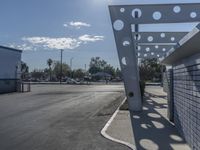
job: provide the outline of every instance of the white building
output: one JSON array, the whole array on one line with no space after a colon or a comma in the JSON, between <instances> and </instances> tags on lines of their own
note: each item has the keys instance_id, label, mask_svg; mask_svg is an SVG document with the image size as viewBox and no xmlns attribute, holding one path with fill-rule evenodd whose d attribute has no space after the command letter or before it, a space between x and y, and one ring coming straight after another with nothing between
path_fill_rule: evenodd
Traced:
<instances>
[{"instance_id":1,"label":"white building","mask_svg":"<svg viewBox=\"0 0 200 150\"><path fill-rule=\"evenodd\" d=\"M21 55L22 51L20 50L15 49L7 47L1 46L0 47L0 93L2 93L15 92L17 89L17 83L20 79L21 61Z\"/></svg>"}]
</instances>

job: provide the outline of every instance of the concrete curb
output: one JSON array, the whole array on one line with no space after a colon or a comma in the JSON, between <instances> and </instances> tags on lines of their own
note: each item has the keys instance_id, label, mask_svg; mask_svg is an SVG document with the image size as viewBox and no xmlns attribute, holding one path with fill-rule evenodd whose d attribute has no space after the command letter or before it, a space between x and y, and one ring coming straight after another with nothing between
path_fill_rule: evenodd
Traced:
<instances>
[{"instance_id":1,"label":"concrete curb","mask_svg":"<svg viewBox=\"0 0 200 150\"><path fill-rule=\"evenodd\" d=\"M125 103L126 99L125 97L123 101L117 109L109 120L101 131L102 136L103 136L108 139L114 142L116 142L124 145L129 147L130 148L134 150L136 150L135 144L134 146L133 144L123 141L122 141L118 139L116 139L107 134L106 132L108 128L111 124L114 119L119 111L120 107Z\"/></svg>"}]
</instances>

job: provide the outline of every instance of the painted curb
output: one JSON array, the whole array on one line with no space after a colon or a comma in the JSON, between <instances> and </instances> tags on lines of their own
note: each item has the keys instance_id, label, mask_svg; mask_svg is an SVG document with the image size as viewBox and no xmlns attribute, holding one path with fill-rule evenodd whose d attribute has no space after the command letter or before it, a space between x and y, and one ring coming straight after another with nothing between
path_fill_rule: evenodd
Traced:
<instances>
[{"instance_id":1,"label":"painted curb","mask_svg":"<svg viewBox=\"0 0 200 150\"><path fill-rule=\"evenodd\" d=\"M123 101L117 109L109 120L101 131L101 134L106 138L114 142L116 142L124 145L129 147L130 148L134 150L136 150L136 146L127 142L114 138L107 134L106 131L111 124L114 119L119 111L120 107L125 103L126 99L125 97Z\"/></svg>"}]
</instances>

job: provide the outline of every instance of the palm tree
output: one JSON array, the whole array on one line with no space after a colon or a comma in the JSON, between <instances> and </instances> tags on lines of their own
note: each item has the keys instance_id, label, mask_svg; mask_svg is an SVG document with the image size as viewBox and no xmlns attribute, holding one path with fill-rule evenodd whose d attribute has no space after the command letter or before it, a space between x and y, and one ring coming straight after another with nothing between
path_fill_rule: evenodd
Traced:
<instances>
[{"instance_id":1,"label":"palm tree","mask_svg":"<svg viewBox=\"0 0 200 150\"><path fill-rule=\"evenodd\" d=\"M49 67L50 80L51 82L51 74L52 70L51 72L51 66L53 62L53 60L49 58L47 61L47 64Z\"/></svg>"}]
</instances>

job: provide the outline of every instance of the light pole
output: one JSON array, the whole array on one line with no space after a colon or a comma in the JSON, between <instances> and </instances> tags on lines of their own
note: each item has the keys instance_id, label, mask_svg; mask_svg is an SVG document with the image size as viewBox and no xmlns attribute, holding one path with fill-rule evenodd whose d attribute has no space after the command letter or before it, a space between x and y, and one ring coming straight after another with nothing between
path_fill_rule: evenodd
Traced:
<instances>
[{"instance_id":1,"label":"light pole","mask_svg":"<svg viewBox=\"0 0 200 150\"><path fill-rule=\"evenodd\" d=\"M70 63L71 73L71 79L72 77L72 71L73 71L72 67L73 59L75 58L71 57L70 59Z\"/></svg>"},{"instance_id":2,"label":"light pole","mask_svg":"<svg viewBox=\"0 0 200 150\"><path fill-rule=\"evenodd\" d=\"M61 55L61 57L60 64L61 62L60 67L60 84L62 84L62 66L63 62L62 64L63 55L63 51L65 51L61 49L60 51Z\"/></svg>"},{"instance_id":3,"label":"light pole","mask_svg":"<svg viewBox=\"0 0 200 150\"><path fill-rule=\"evenodd\" d=\"M73 59L75 58L71 57L70 60L70 67L72 71L72 67Z\"/></svg>"}]
</instances>

